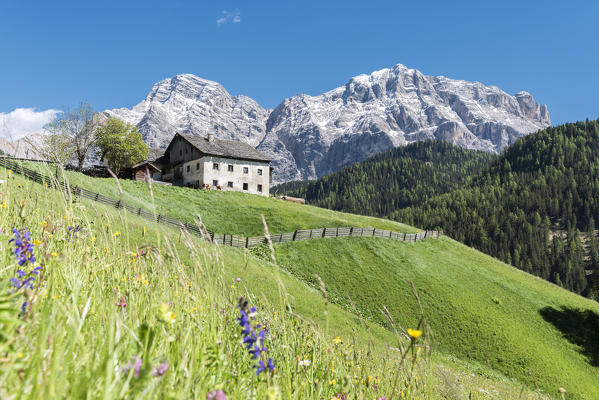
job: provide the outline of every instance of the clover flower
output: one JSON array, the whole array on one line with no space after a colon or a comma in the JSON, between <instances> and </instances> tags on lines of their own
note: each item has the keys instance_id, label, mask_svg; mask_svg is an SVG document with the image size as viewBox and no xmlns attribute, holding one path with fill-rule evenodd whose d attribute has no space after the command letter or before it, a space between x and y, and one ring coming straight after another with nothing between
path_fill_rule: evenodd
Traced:
<instances>
[{"instance_id":1,"label":"clover flower","mask_svg":"<svg viewBox=\"0 0 599 400\"><path fill-rule=\"evenodd\" d=\"M227 398L224 391L222 390L214 390L206 394L206 400L227 400Z\"/></svg>"},{"instance_id":2,"label":"clover flower","mask_svg":"<svg viewBox=\"0 0 599 400\"><path fill-rule=\"evenodd\" d=\"M134 355L131 361L126 365L122 368L123 374L127 374L131 369L133 369L134 377L138 379L141 369L143 363L141 357L137 356L139 355Z\"/></svg>"},{"instance_id":3,"label":"clover flower","mask_svg":"<svg viewBox=\"0 0 599 400\"><path fill-rule=\"evenodd\" d=\"M168 361L165 360L165 361L154 368L152 374L156 377L162 376L167 370L169 366Z\"/></svg>"},{"instance_id":4,"label":"clover flower","mask_svg":"<svg viewBox=\"0 0 599 400\"><path fill-rule=\"evenodd\" d=\"M239 298L238 306L240 315L237 319L238 323L242 329L243 339L243 343L253 359L261 358L255 366L257 375L266 370L274 371L275 368L273 358L266 360L264 354L269 351L264 344L266 338L266 334L269 333L269 329L264 329L261 325L256 322L257 311L255 307L248 308L248 303L243 297Z\"/></svg>"}]
</instances>

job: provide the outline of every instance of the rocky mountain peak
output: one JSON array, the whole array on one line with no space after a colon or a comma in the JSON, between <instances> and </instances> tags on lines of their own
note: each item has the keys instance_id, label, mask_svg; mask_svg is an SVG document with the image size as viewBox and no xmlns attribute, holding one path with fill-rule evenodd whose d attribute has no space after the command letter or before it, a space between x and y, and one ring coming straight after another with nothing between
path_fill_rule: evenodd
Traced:
<instances>
[{"instance_id":1,"label":"rocky mountain peak","mask_svg":"<svg viewBox=\"0 0 599 400\"><path fill-rule=\"evenodd\" d=\"M245 95L232 96L218 83L189 74L183 74L157 82L142 102L130 109L125 108L106 111L107 115L118 117L138 126L146 142L152 147L165 147L176 132L206 135L209 131L219 138L246 141L273 158L274 182L318 177L392 147L426 139L442 139L463 147L498 152L521 136L531 133L550 125L550 118L546 106L538 104L528 92L520 92L512 96L497 87L439 76L427 76L402 64L397 65L350 78L345 85L316 96L302 94L285 99L273 110L267 110Z\"/></svg>"}]
</instances>

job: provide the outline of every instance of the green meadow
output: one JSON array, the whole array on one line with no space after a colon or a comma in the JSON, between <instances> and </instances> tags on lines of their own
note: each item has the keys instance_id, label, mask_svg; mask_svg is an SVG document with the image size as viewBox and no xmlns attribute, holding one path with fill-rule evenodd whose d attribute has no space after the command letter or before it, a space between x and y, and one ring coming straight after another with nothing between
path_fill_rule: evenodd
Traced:
<instances>
[{"instance_id":1,"label":"green meadow","mask_svg":"<svg viewBox=\"0 0 599 400\"><path fill-rule=\"evenodd\" d=\"M21 290L2 302L0 398L72 397L107 398L205 398L209 391L223 389L229 398L333 399L338 398L374 399L383 398L527 399L558 398L558 387L566 388L566 399L599 399L599 372L595 331L599 305L513 268L448 238L412 243L370 238L323 239L274 245L275 264L266 245L248 250L216 246L174 229L149 223L132 215L85 200L74 199L1 170L3 183L0 213L3 266L0 287L5 298L13 289L9 280L17 274L11 228L28 227L33 240L41 241L35 249L42 271L33 289ZM246 194L152 186L153 198L144 183L120 180L124 201L191 222L198 215L207 228L222 233L261 235L263 213L272 233L327 226L369 226L411 233L419 230L390 221L336 212ZM243 345L236 304L241 295L259 310L260 323L270 328L266 355L274 360L276 368L256 376L255 363ZM68 182L116 198L120 197L115 181L67 173ZM422 329L422 336L412 341L405 329ZM69 236L68 226L80 226L74 241ZM156 367L169 364L165 374L156 374ZM20 311L24 301L29 302L25 312Z\"/></svg>"}]
</instances>

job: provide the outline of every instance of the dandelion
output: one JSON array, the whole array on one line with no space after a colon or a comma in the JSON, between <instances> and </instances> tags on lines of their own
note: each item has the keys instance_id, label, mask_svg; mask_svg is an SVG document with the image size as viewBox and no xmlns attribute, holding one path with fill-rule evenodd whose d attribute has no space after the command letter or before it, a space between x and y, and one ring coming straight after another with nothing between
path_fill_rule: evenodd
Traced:
<instances>
[{"instance_id":1,"label":"dandelion","mask_svg":"<svg viewBox=\"0 0 599 400\"><path fill-rule=\"evenodd\" d=\"M117 237L120 236L120 232L119 231L115 231L113 234L113 237Z\"/></svg>"},{"instance_id":2,"label":"dandelion","mask_svg":"<svg viewBox=\"0 0 599 400\"><path fill-rule=\"evenodd\" d=\"M422 331L415 329L410 329L410 328L406 330L409 336L410 336L413 341L417 340L422 334Z\"/></svg>"},{"instance_id":3,"label":"dandelion","mask_svg":"<svg viewBox=\"0 0 599 400\"><path fill-rule=\"evenodd\" d=\"M169 366L168 361L165 360L165 361L156 367L154 368L152 372L153 376L158 377L164 375L164 374L167 370Z\"/></svg>"},{"instance_id":4,"label":"dandelion","mask_svg":"<svg viewBox=\"0 0 599 400\"><path fill-rule=\"evenodd\" d=\"M1 203L3 204L0 204L0 207L3 208L5 208L9 206L5 203Z\"/></svg>"},{"instance_id":5,"label":"dandelion","mask_svg":"<svg viewBox=\"0 0 599 400\"><path fill-rule=\"evenodd\" d=\"M337 337L333 339L333 342L338 345L338 344L342 343L342 338L341 340L340 336L337 336Z\"/></svg>"}]
</instances>

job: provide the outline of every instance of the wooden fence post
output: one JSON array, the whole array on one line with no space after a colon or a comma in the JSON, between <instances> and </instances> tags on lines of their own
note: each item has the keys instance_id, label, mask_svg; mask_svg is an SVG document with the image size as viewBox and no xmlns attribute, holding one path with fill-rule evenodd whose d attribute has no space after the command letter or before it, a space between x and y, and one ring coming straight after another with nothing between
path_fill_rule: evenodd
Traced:
<instances>
[{"instance_id":1,"label":"wooden fence post","mask_svg":"<svg viewBox=\"0 0 599 400\"><path fill-rule=\"evenodd\" d=\"M296 239L297 231L298 230L294 231L292 239L292 241L295 241Z\"/></svg>"},{"instance_id":2,"label":"wooden fence post","mask_svg":"<svg viewBox=\"0 0 599 400\"><path fill-rule=\"evenodd\" d=\"M245 248L249 248L249 237L246 237L245 244Z\"/></svg>"}]
</instances>

